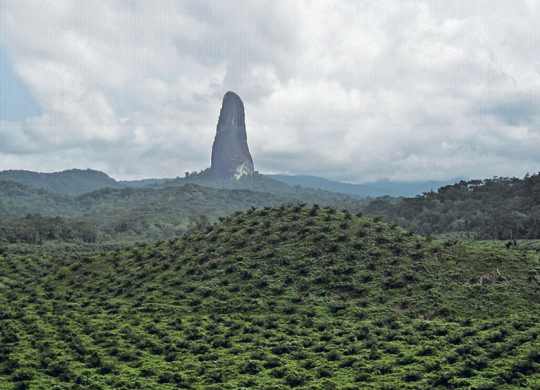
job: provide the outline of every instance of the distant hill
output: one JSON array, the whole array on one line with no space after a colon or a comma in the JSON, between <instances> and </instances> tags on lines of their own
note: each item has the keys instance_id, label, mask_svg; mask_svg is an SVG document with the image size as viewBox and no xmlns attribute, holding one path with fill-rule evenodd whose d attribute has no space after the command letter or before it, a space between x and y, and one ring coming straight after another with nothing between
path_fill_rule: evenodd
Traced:
<instances>
[{"instance_id":1,"label":"distant hill","mask_svg":"<svg viewBox=\"0 0 540 390\"><path fill-rule=\"evenodd\" d=\"M12 181L36 188L42 188L59 194L68 195L79 195L106 188L120 189L132 187L137 188L160 185L175 179L169 179L165 178L159 179L155 178L129 181L125 180L119 182L105 173L97 170L87 169L83 170L79 169L70 169L65 171L50 173L45 173L22 170L8 170L0 171L0 180Z\"/></svg>"},{"instance_id":2,"label":"distant hill","mask_svg":"<svg viewBox=\"0 0 540 390\"><path fill-rule=\"evenodd\" d=\"M398 182L387 180L383 180L375 182L365 183L363 185L380 188L386 191L393 191L401 194L405 197L414 197L418 195L421 195L426 192L437 191L438 188L449 185L454 185L463 179L458 178L444 181L437 181L433 180L424 182L416 181L418 182ZM393 196L392 193L388 192L386 195Z\"/></svg>"},{"instance_id":3,"label":"distant hill","mask_svg":"<svg viewBox=\"0 0 540 390\"><path fill-rule=\"evenodd\" d=\"M293 186L298 185L304 187L318 188L324 190L366 197L392 196L395 197L413 197L432 190L435 190L442 186L454 183L460 181L457 179L446 181L410 182L395 182L387 180L380 181L361 184L352 184L329 180L321 177L308 175L292 175L271 174L265 175Z\"/></svg>"},{"instance_id":4,"label":"distant hill","mask_svg":"<svg viewBox=\"0 0 540 390\"><path fill-rule=\"evenodd\" d=\"M329 196L333 197L337 196L341 197L350 196L357 199L361 199L365 197L352 193L347 193L335 190L328 190L320 187L292 185L277 179L271 175L261 174L258 171L253 174L243 176L239 179L227 180L215 180L208 175L206 170L198 174L192 174L187 177L169 180L162 184L163 187L182 186L190 183L212 188L225 189L236 189L247 190L277 194L301 194L305 196L316 196L320 197Z\"/></svg>"},{"instance_id":5,"label":"distant hill","mask_svg":"<svg viewBox=\"0 0 540 390\"><path fill-rule=\"evenodd\" d=\"M36 214L40 213L44 214L66 216L73 212L71 206L73 201L71 197L63 195L41 188L36 188L16 182L8 181L0 181L0 224L26 216L28 214Z\"/></svg>"},{"instance_id":6,"label":"distant hill","mask_svg":"<svg viewBox=\"0 0 540 390\"><path fill-rule=\"evenodd\" d=\"M341 183L343 182L333 181L320 177L308 175L291 175L269 174L267 176L273 179L278 180L293 186L299 185L297 186L317 188L330 191L356 195L366 197L368 196L375 197L387 195L394 196L405 196L404 194L398 191L388 190L371 186L359 184Z\"/></svg>"},{"instance_id":7,"label":"distant hill","mask_svg":"<svg viewBox=\"0 0 540 390\"><path fill-rule=\"evenodd\" d=\"M103 172L89 169L84 170L76 169L71 169L60 172L48 173L44 173L21 170L8 170L0 172L0 180L7 180L16 182L36 188L43 188L56 193L67 195L77 195L90 192L104 188L123 188L126 186L121 184Z\"/></svg>"},{"instance_id":8,"label":"distant hill","mask_svg":"<svg viewBox=\"0 0 540 390\"><path fill-rule=\"evenodd\" d=\"M130 180L132 181L118 181L119 184L126 187L132 187L137 188L157 186L165 183L174 179L165 178L161 179L151 178L153 179Z\"/></svg>"}]
</instances>

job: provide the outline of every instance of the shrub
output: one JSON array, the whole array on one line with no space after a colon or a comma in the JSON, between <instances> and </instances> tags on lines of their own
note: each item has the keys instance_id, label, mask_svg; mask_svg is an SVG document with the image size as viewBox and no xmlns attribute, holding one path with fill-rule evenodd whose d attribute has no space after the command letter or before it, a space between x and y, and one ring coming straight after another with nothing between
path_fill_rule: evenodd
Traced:
<instances>
[{"instance_id":1,"label":"shrub","mask_svg":"<svg viewBox=\"0 0 540 390\"><path fill-rule=\"evenodd\" d=\"M290 353L293 348L292 347L290 344L281 344L277 345L271 349L271 352L276 355L281 355Z\"/></svg>"},{"instance_id":2,"label":"shrub","mask_svg":"<svg viewBox=\"0 0 540 390\"><path fill-rule=\"evenodd\" d=\"M265 369L266 367L267 369L271 368L281 367L281 362L279 358L275 357L269 357L265 362L263 365Z\"/></svg>"},{"instance_id":3,"label":"shrub","mask_svg":"<svg viewBox=\"0 0 540 390\"><path fill-rule=\"evenodd\" d=\"M317 376L320 378L332 377L334 374L333 370L332 370L328 367L320 367L317 371Z\"/></svg>"},{"instance_id":4,"label":"shrub","mask_svg":"<svg viewBox=\"0 0 540 390\"><path fill-rule=\"evenodd\" d=\"M35 374L35 370L28 368L22 368L15 370L11 375L11 380L17 382L28 381L32 380Z\"/></svg>"},{"instance_id":5,"label":"shrub","mask_svg":"<svg viewBox=\"0 0 540 390\"><path fill-rule=\"evenodd\" d=\"M328 361L339 361L341 358L341 356L339 352L335 350L332 350L328 352L326 356Z\"/></svg>"},{"instance_id":6,"label":"shrub","mask_svg":"<svg viewBox=\"0 0 540 390\"><path fill-rule=\"evenodd\" d=\"M339 367L343 368L347 367L351 367L356 363L357 359L355 358L350 357L345 359L340 362Z\"/></svg>"},{"instance_id":7,"label":"shrub","mask_svg":"<svg viewBox=\"0 0 540 390\"><path fill-rule=\"evenodd\" d=\"M239 372L242 374L248 374L252 375L256 374L261 371L260 363L254 360L249 360L241 365Z\"/></svg>"},{"instance_id":8,"label":"shrub","mask_svg":"<svg viewBox=\"0 0 540 390\"><path fill-rule=\"evenodd\" d=\"M271 376L279 379L284 378L288 371L287 368L283 367L275 367L270 373Z\"/></svg>"},{"instance_id":9,"label":"shrub","mask_svg":"<svg viewBox=\"0 0 540 390\"><path fill-rule=\"evenodd\" d=\"M301 385L305 383L308 378L306 377L308 376L295 372L291 372L285 377L285 381L288 385L292 387L296 387Z\"/></svg>"},{"instance_id":10,"label":"shrub","mask_svg":"<svg viewBox=\"0 0 540 390\"><path fill-rule=\"evenodd\" d=\"M370 380L370 374L369 374L365 372L361 372L361 373L356 374L354 378L355 382L366 382Z\"/></svg>"},{"instance_id":11,"label":"shrub","mask_svg":"<svg viewBox=\"0 0 540 390\"><path fill-rule=\"evenodd\" d=\"M422 374L420 372L416 371L410 371L404 375L403 380L407 382L414 382L418 381L422 378Z\"/></svg>"}]
</instances>

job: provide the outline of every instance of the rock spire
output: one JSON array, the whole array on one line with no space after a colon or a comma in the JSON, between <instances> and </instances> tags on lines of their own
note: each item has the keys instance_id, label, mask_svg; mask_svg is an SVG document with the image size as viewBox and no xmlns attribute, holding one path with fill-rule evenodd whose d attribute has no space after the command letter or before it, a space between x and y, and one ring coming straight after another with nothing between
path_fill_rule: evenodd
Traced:
<instances>
[{"instance_id":1,"label":"rock spire","mask_svg":"<svg viewBox=\"0 0 540 390\"><path fill-rule=\"evenodd\" d=\"M228 91L224 96L217 126L216 134L212 148L210 174L217 179L230 179L234 178L238 179L245 175L249 175L254 173L253 161L248 148L244 109L243 103L239 96L233 92Z\"/></svg>"}]
</instances>

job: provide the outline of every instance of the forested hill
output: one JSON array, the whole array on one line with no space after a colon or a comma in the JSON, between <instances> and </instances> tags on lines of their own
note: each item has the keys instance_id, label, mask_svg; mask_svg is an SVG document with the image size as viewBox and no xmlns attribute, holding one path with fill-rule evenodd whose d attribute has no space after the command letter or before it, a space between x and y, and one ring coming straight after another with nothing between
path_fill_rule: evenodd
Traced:
<instances>
[{"instance_id":1,"label":"forested hill","mask_svg":"<svg viewBox=\"0 0 540 390\"><path fill-rule=\"evenodd\" d=\"M114 189L107 188L77 196L66 196L8 181L0 181L0 242L27 242L36 243L49 239L79 239L91 242L102 240L125 240L129 241L166 239L179 236L188 231L196 230L230 213L255 207L302 203L316 203L357 212L365 205L365 201L338 194L317 190L290 187L282 183L286 187L283 191L274 193L244 189L220 189L205 187L191 183L184 183L180 186ZM247 187L257 187L256 183L245 183ZM233 185L242 185L242 179ZM269 184L264 178L262 182Z\"/></svg>"},{"instance_id":2,"label":"forested hill","mask_svg":"<svg viewBox=\"0 0 540 390\"><path fill-rule=\"evenodd\" d=\"M44 189L58 194L67 195L79 195L99 190L105 188L121 189L133 187L138 188L148 186L155 186L165 183L171 179L149 179L126 181L118 181L112 178L105 173L100 171L89 169L70 169L59 172L45 173L22 170L8 170L0 171L0 180L16 182L30 187Z\"/></svg>"},{"instance_id":3,"label":"forested hill","mask_svg":"<svg viewBox=\"0 0 540 390\"><path fill-rule=\"evenodd\" d=\"M437 192L429 192L414 198L407 198L397 202L391 198L379 198L369 204L365 210L365 214L382 216L385 220L395 222L404 228L414 230L422 234L435 234L456 233L456 237L475 239L540 239L540 174L534 174L519 178L495 177L491 179L463 181L439 188Z\"/></svg>"},{"instance_id":4,"label":"forested hill","mask_svg":"<svg viewBox=\"0 0 540 390\"><path fill-rule=\"evenodd\" d=\"M21 170L6 170L0 172L0 180L11 181L17 182L35 188L43 188L56 193L67 195L77 195L94 191L103 188L125 188L126 186L118 182L101 171L91 170L70 169L61 172L47 173L36 172Z\"/></svg>"}]
</instances>

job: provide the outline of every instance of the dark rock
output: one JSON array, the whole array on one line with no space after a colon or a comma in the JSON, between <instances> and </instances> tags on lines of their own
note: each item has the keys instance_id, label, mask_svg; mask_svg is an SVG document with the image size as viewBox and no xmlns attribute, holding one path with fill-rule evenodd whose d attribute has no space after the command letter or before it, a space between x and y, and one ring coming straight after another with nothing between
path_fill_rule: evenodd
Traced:
<instances>
[{"instance_id":1,"label":"dark rock","mask_svg":"<svg viewBox=\"0 0 540 390\"><path fill-rule=\"evenodd\" d=\"M224 96L212 150L210 173L214 178L221 179L225 179L240 178L241 176L253 174L254 170L253 161L248 148L244 109L243 103L239 96L233 92L228 91Z\"/></svg>"}]
</instances>

